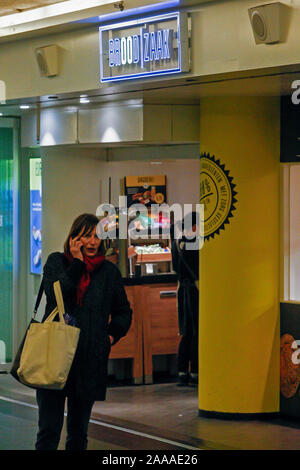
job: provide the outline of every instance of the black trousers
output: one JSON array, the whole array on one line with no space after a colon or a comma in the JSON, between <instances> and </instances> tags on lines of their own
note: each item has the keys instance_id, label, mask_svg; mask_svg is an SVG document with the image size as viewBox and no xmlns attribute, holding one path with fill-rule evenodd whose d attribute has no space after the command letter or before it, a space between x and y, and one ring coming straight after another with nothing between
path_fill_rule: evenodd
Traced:
<instances>
[{"instance_id":1,"label":"black trousers","mask_svg":"<svg viewBox=\"0 0 300 470\"><path fill-rule=\"evenodd\" d=\"M44 389L38 389L36 395L39 412L37 440L35 446L36 450L57 450L59 444L64 418L65 401L67 397L67 427L66 450L86 450L88 441L87 437L88 425L94 401L77 399L79 398L70 391L67 396L63 391L48 390Z\"/></svg>"},{"instance_id":2,"label":"black trousers","mask_svg":"<svg viewBox=\"0 0 300 470\"><path fill-rule=\"evenodd\" d=\"M191 333L182 336L181 339L178 350L178 359L177 357L178 365L178 372L183 372L187 373L190 367L190 372L193 373L198 374L198 335L194 335Z\"/></svg>"},{"instance_id":3,"label":"black trousers","mask_svg":"<svg viewBox=\"0 0 300 470\"><path fill-rule=\"evenodd\" d=\"M182 372L186 373L190 371L192 373L198 374L198 328L199 292L194 282L189 279L184 279L180 281L177 295L178 305L178 310L179 330L181 335L182 335L178 350L178 372Z\"/></svg>"}]
</instances>

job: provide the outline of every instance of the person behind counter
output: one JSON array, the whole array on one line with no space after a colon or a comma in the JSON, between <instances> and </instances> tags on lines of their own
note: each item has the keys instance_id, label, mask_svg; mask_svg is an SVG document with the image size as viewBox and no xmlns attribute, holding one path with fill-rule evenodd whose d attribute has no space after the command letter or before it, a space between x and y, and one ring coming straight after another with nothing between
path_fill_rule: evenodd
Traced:
<instances>
[{"instance_id":1,"label":"person behind counter","mask_svg":"<svg viewBox=\"0 0 300 470\"><path fill-rule=\"evenodd\" d=\"M178 386L190 385L193 386L198 386L198 327L199 305L199 292L198 288L199 272L199 252L196 235L198 230L196 212L192 212L186 216L180 224L183 224L183 235L181 239L174 238L174 226L172 230L172 258L173 268L177 275L179 284L177 294L179 333L181 337L178 350ZM189 248L193 248L188 250L188 243L191 244Z\"/></svg>"},{"instance_id":2,"label":"person behind counter","mask_svg":"<svg viewBox=\"0 0 300 470\"><path fill-rule=\"evenodd\" d=\"M85 450L87 446L87 429L94 401L104 401L106 394L107 366L111 345L115 344L130 329L132 312L123 286L120 272L114 264L106 260L102 252L102 243L95 232L99 219L92 214L82 214L75 219L64 246L64 253L56 252L50 254L44 267L43 280L47 300L44 320L56 306L53 282L60 281L66 312L65 321L80 328L79 342L66 385L63 391L38 389L36 393L39 414L37 439L35 446L36 450L57 450L63 424L65 400L68 400L66 450Z\"/></svg>"}]
</instances>

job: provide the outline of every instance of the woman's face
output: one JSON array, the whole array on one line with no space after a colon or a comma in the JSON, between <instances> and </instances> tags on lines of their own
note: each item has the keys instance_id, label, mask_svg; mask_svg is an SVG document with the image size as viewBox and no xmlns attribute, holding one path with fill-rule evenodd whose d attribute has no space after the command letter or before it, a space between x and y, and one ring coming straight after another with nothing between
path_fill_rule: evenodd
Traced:
<instances>
[{"instance_id":1,"label":"woman's face","mask_svg":"<svg viewBox=\"0 0 300 470\"><path fill-rule=\"evenodd\" d=\"M82 251L84 255L91 257L95 256L98 252L98 251L101 241L98 237L96 233L96 227L94 227L94 228L90 233L80 237L80 241L82 242Z\"/></svg>"}]
</instances>

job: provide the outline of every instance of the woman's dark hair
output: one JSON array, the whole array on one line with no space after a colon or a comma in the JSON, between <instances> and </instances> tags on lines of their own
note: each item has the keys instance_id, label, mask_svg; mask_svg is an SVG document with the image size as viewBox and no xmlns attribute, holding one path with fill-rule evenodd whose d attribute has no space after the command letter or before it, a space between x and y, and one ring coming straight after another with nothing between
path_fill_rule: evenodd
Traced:
<instances>
[{"instance_id":1,"label":"woman's dark hair","mask_svg":"<svg viewBox=\"0 0 300 470\"><path fill-rule=\"evenodd\" d=\"M191 230L194 225L197 225L197 212L193 211L184 216L185 217L181 220L177 221L170 225L170 234L172 242L175 238L181 238L183 234L184 230Z\"/></svg>"},{"instance_id":2,"label":"woman's dark hair","mask_svg":"<svg viewBox=\"0 0 300 470\"><path fill-rule=\"evenodd\" d=\"M195 225L197 225L197 212L194 211L189 213L184 217L182 223L183 221L184 228L189 229L190 229Z\"/></svg>"},{"instance_id":3,"label":"woman's dark hair","mask_svg":"<svg viewBox=\"0 0 300 470\"><path fill-rule=\"evenodd\" d=\"M86 236L90 234L100 221L94 214L89 214L85 213L80 215L74 220L67 238L64 244L64 250L66 253L70 253L69 242L70 238L73 238L77 236L82 232L82 236ZM103 242L100 242L98 253L103 252Z\"/></svg>"}]
</instances>

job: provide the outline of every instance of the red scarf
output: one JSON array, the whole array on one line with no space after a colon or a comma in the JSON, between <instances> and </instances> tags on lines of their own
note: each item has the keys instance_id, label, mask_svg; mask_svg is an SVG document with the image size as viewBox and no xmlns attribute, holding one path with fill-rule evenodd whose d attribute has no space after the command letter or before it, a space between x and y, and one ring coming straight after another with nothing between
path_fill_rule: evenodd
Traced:
<instances>
[{"instance_id":1,"label":"red scarf","mask_svg":"<svg viewBox=\"0 0 300 470\"><path fill-rule=\"evenodd\" d=\"M77 304L82 305L82 299L90 283L90 273L94 271L95 269L99 268L103 261L104 261L105 257L104 255L97 255L93 257L90 257L83 255L83 259L86 268L83 273L78 284L77 289ZM73 257L70 253L65 253L65 256L71 264Z\"/></svg>"}]
</instances>

